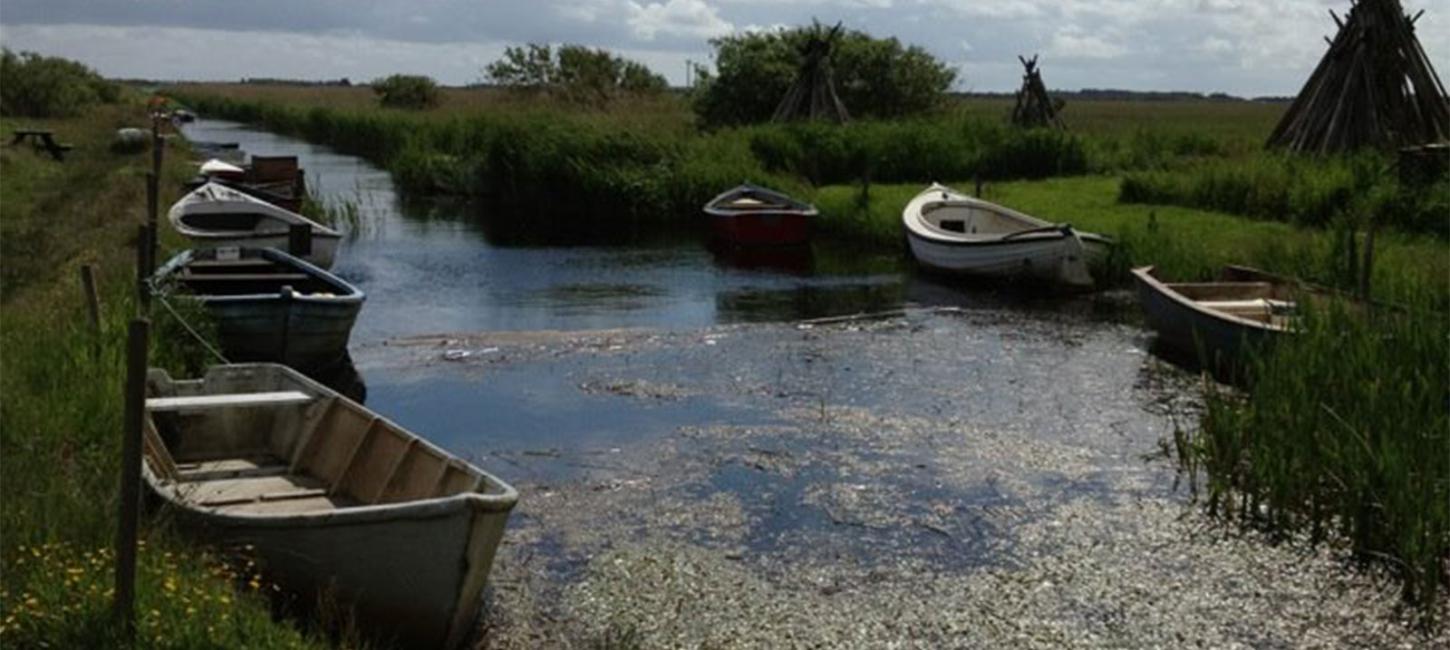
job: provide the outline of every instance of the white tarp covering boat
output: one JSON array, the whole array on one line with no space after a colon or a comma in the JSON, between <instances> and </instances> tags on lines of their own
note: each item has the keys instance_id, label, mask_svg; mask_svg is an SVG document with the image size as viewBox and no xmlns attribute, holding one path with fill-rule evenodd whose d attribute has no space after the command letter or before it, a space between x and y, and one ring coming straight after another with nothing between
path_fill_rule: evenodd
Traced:
<instances>
[{"instance_id":1,"label":"white tarp covering boat","mask_svg":"<svg viewBox=\"0 0 1450 650\"><path fill-rule=\"evenodd\" d=\"M175 229L190 240L196 248L207 249L221 247L270 247L286 250L289 242L289 228L293 225L307 224L312 228L310 250L297 255L324 269L331 267L341 236L340 232L295 213L218 183L208 182L184 196L169 209L168 218Z\"/></svg>"}]
</instances>

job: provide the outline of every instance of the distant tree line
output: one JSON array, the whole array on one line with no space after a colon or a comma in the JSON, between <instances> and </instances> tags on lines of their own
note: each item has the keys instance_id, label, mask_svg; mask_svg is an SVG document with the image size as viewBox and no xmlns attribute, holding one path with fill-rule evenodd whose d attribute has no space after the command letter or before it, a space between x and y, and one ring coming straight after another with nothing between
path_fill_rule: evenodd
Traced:
<instances>
[{"instance_id":1,"label":"distant tree line","mask_svg":"<svg viewBox=\"0 0 1450 650\"><path fill-rule=\"evenodd\" d=\"M606 50L570 44L554 48L548 45L531 43L523 46L506 48L502 58L485 67L485 76L489 81L503 87L528 92L547 93L575 103L603 107L616 97L626 94L656 94L668 88L667 80L641 63L611 54Z\"/></svg>"},{"instance_id":2,"label":"distant tree line","mask_svg":"<svg viewBox=\"0 0 1450 650\"><path fill-rule=\"evenodd\" d=\"M105 79L84 64L64 58L43 56L33 52L16 53L5 47L0 53L0 115L32 117L64 117L78 114L90 106L99 103L114 103L119 100L121 89L119 85Z\"/></svg>"}]
</instances>

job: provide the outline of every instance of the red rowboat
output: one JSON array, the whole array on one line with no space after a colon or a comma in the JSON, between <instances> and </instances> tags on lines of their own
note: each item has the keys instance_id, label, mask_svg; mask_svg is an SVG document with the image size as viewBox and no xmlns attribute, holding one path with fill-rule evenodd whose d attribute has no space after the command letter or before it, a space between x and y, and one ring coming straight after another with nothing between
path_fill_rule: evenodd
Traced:
<instances>
[{"instance_id":1,"label":"red rowboat","mask_svg":"<svg viewBox=\"0 0 1450 650\"><path fill-rule=\"evenodd\" d=\"M715 237L726 242L743 245L782 245L801 244L808 241L811 221L818 213L814 206L772 190L748 184L744 184L719 195L705 205L704 211L710 218L712 231Z\"/></svg>"}]
</instances>

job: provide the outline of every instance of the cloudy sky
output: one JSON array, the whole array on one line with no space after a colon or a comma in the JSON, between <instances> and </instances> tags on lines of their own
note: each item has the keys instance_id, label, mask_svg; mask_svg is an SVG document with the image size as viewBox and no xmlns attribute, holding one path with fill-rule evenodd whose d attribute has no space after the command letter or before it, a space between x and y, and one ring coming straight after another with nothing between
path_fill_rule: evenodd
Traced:
<instances>
[{"instance_id":1,"label":"cloudy sky","mask_svg":"<svg viewBox=\"0 0 1450 650\"><path fill-rule=\"evenodd\" d=\"M1020 83L1016 54L1041 53L1047 83L1054 88L1223 91L1241 95L1294 94L1326 48L1322 37L1335 31L1327 10L1347 11L1350 0L249 0L6 0L0 6L0 46L78 58L110 76L173 79L236 79L250 76L365 80L395 72L425 73L453 85L479 81L482 67L509 45L530 42L575 43L604 47L645 62L677 83L683 83L687 60L709 61L708 38L737 32L808 23L813 17L920 45L960 69L959 90L1005 91ZM1408 11L1427 10L1418 25L1419 37L1437 69L1450 74L1450 0L1402 0Z\"/></svg>"}]
</instances>

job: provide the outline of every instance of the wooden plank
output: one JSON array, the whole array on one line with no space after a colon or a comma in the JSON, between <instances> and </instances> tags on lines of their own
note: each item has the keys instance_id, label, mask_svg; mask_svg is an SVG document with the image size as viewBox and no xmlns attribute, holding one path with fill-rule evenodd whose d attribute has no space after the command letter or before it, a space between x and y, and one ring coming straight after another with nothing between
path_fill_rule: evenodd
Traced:
<instances>
[{"instance_id":1,"label":"wooden plank","mask_svg":"<svg viewBox=\"0 0 1450 650\"><path fill-rule=\"evenodd\" d=\"M276 265L271 260L255 258L249 259L225 260L193 260L187 263L187 268L210 268L253 267L267 267Z\"/></svg>"},{"instance_id":2,"label":"wooden plank","mask_svg":"<svg viewBox=\"0 0 1450 650\"><path fill-rule=\"evenodd\" d=\"M256 273L252 274L240 273L210 273L200 274L184 273L180 275L180 279L187 282L247 282L270 281L306 281L310 276L300 273Z\"/></svg>"},{"instance_id":3,"label":"wooden plank","mask_svg":"<svg viewBox=\"0 0 1450 650\"><path fill-rule=\"evenodd\" d=\"M311 401L314 397L300 391L277 391L271 392L224 394L155 398L146 399L146 409L155 412L164 412L235 407L279 406L306 403Z\"/></svg>"}]
</instances>

